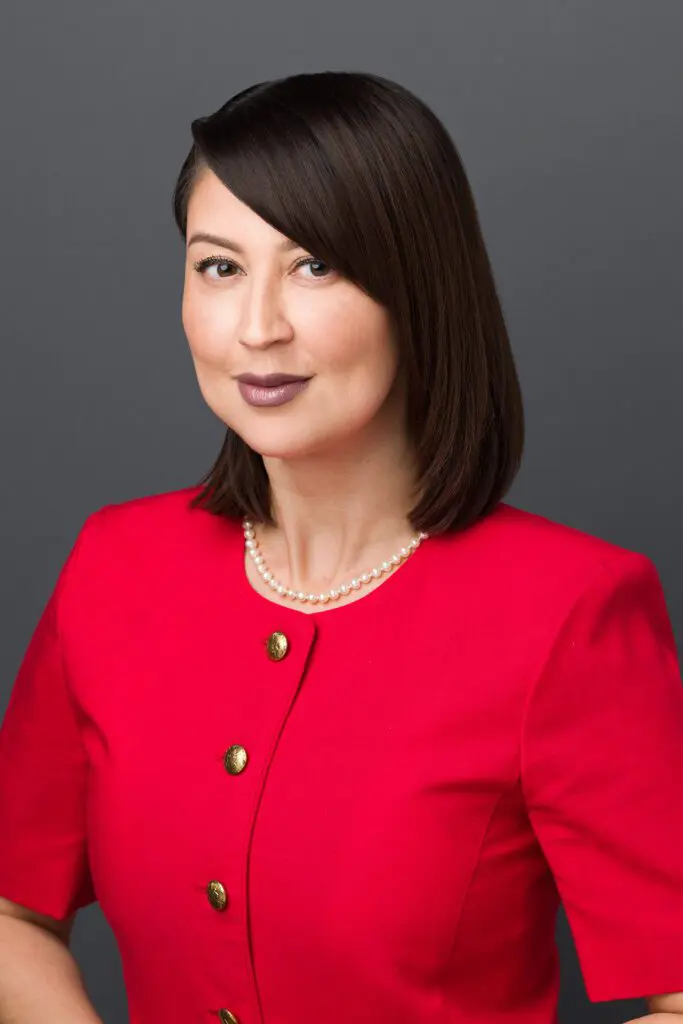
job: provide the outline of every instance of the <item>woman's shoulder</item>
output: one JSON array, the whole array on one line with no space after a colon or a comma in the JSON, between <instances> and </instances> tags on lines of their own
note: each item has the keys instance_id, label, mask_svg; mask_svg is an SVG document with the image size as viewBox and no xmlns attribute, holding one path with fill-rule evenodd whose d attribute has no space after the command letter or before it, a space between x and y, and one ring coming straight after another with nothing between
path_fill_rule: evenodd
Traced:
<instances>
[{"instance_id":1,"label":"woman's shoulder","mask_svg":"<svg viewBox=\"0 0 683 1024\"><path fill-rule=\"evenodd\" d=\"M88 515L80 528L74 547L77 557L74 561L83 568L80 576L96 577L99 584L109 576L123 578L136 577L146 571L154 573L161 579L166 572L176 571L185 564L196 563L203 555L210 558L217 548L232 550L234 546L244 544L241 522L214 514L191 503L202 490L198 485L143 495L101 506Z\"/></svg>"},{"instance_id":2,"label":"woman's shoulder","mask_svg":"<svg viewBox=\"0 0 683 1024\"><path fill-rule=\"evenodd\" d=\"M590 567L597 562L619 561L622 557L639 553L633 550L590 530L505 502L500 502L488 519L491 538L504 545L511 556L536 559L575 563L582 567Z\"/></svg>"},{"instance_id":3,"label":"woman's shoulder","mask_svg":"<svg viewBox=\"0 0 683 1024\"><path fill-rule=\"evenodd\" d=\"M442 569L458 578L465 574L469 581L483 580L512 595L533 595L539 601L555 598L561 602L580 591L604 569L609 573L652 567L652 562L647 555L591 531L509 503L500 501L494 509L461 532L439 535L434 550L440 557L434 561Z\"/></svg>"},{"instance_id":4,"label":"woman's shoulder","mask_svg":"<svg viewBox=\"0 0 683 1024\"><path fill-rule=\"evenodd\" d=\"M221 530L242 537L241 525L238 521L219 516L193 504L194 499L201 493L202 488L196 484L182 488L158 493L146 494L102 506L90 514L85 523L105 541L142 542L147 546L158 544L164 545L170 539L178 539L179 534L190 536L210 532L216 524L220 524Z\"/></svg>"},{"instance_id":5,"label":"woman's shoulder","mask_svg":"<svg viewBox=\"0 0 683 1024\"><path fill-rule=\"evenodd\" d=\"M515 657L536 659L539 651L546 651L574 607L583 599L611 601L611 594L627 592L648 601L660 584L653 563L648 557L593 532L502 501L492 511L461 531L436 535L425 542L413 574L413 581L424 598L425 618L423 626L425 633L452 635L454 630L476 637L481 645L495 638L494 647Z\"/></svg>"}]
</instances>

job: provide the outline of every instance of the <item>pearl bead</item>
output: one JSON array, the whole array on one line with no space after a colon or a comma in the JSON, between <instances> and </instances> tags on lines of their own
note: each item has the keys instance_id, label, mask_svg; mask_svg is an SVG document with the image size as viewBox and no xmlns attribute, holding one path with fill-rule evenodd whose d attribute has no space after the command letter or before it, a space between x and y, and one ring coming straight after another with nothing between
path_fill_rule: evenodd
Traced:
<instances>
[{"instance_id":1,"label":"pearl bead","mask_svg":"<svg viewBox=\"0 0 683 1024\"><path fill-rule=\"evenodd\" d=\"M260 553L252 521L245 518L243 524L246 550L252 558L257 570L266 584L280 595L294 601L307 602L313 604L327 604L349 594L351 590L358 590L362 585L378 579L385 573L389 573L405 559L416 550L422 540L427 539L428 534L422 531L408 543L407 547L402 547L386 561L346 583L341 584L337 589L332 589L326 594L308 594L288 588L278 581L267 567L264 556Z\"/></svg>"}]
</instances>

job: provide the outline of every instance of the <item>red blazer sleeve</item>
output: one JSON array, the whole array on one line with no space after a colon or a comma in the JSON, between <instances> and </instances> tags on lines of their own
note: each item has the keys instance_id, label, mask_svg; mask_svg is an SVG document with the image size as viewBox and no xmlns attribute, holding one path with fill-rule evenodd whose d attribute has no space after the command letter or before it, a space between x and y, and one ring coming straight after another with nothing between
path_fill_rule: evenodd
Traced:
<instances>
[{"instance_id":1,"label":"red blazer sleeve","mask_svg":"<svg viewBox=\"0 0 683 1024\"><path fill-rule=\"evenodd\" d=\"M565 619L528 701L522 736L522 780L531 822L556 882L573 936L589 999L597 1001L683 991L683 689L674 638L657 569L646 556L626 550L598 570Z\"/></svg>"},{"instance_id":2,"label":"red blazer sleeve","mask_svg":"<svg viewBox=\"0 0 683 1024\"><path fill-rule=\"evenodd\" d=\"M0 731L0 896L61 920L96 899L89 871L86 838L86 789L88 765L66 674L62 646L60 615L65 592L73 585L74 568L91 516L81 529L31 637L13 685Z\"/></svg>"}]
</instances>

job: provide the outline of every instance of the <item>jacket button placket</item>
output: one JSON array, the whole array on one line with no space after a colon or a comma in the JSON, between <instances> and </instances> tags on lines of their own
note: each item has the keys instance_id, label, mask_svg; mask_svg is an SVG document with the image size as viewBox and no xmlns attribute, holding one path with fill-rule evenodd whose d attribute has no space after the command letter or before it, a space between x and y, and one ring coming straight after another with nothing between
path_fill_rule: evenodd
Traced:
<instances>
[{"instance_id":1,"label":"jacket button placket","mask_svg":"<svg viewBox=\"0 0 683 1024\"><path fill-rule=\"evenodd\" d=\"M251 840L270 762L277 754L277 743L283 724L299 691L310 650L317 634L312 615L303 617L286 631L276 628L262 639L261 651L255 650L243 666L244 676L240 683L245 689L240 691L239 718L232 726L237 734L232 737L222 755L222 770L233 779L232 785L242 787L239 800L234 805L233 827L246 837L245 855L241 860L242 875L236 882L248 901L246 882ZM248 932L244 938L258 1014L247 1019L247 1009L239 1009L239 1019L235 1009L220 1008L216 1015L223 1024L262 1024L259 989L251 953L251 942ZM228 891L219 879L211 879L207 885L207 896L212 907L218 912L229 912L230 903ZM251 817L238 821L239 809L248 809ZM226 1003L231 996L226 992Z\"/></svg>"}]
</instances>

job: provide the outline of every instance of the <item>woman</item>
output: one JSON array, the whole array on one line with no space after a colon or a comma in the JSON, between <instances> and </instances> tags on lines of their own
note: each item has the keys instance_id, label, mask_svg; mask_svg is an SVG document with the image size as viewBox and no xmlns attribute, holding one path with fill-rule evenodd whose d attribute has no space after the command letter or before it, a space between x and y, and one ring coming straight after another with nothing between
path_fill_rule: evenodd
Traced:
<instances>
[{"instance_id":1,"label":"woman","mask_svg":"<svg viewBox=\"0 0 683 1024\"><path fill-rule=\"evenodd\" d=\"M121 949L131 1023L212 1021L264 1024L554 1022L559 984L554 915L563 899L592 1000L659 995L649 1007L683 1011L683 697L672 631L657 570L647 557L503 502L522 459L523 417L518 380L470 189L452 141L436 116L407 90L377 76L326 71L255 85L192 126L194 144L175 187L175 216L187 250L182 316L202 396L228 429L220 457L201 485L103 507L86 519L38 625L15 682L0 739L0 882L7 942L0 997L15 1020L96 1021L64 943L76 910L98 899ZM53 966L50 992L41 968Z\"/></svg>"}]
</instances>

